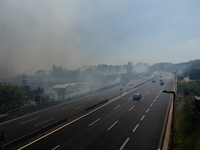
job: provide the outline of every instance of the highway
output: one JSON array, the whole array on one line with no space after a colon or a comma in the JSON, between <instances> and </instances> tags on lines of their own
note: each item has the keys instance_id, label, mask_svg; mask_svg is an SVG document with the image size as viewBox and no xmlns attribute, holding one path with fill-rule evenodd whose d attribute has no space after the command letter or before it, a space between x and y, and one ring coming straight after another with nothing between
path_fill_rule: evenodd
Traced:
<instances>
[{"instance_id":1,"label":"highway","mask_svg":"<svg viewBox=\"0 0 200 150\"><path fill-rule=\"evenodd\" d=\"M130 89L135 85L137 85L145 81L141 79L137 79L132 81L133 82L133 86L129 86L128 84L125 86L118 86L99 92L83 97L57 105L26 115L1 123L0 122L0 127L1 131L4 131L5 137L5 141L1 144L6 144L15 140L21 137L40 129L61 119L77 112L85 110L88 107L100 102L113 97L120 94L120 93ZM124 90L120 91L121 87ZM146 78L150 80L151 77Z\"/></svg>"},{"instance_id":2,"label":"highway","mask_svg":"<svg viewBox=\"0 0 200 150\"><path fill-rule=\"evenodd\" d=\"M160 85L159 78L157 78L155 83L148 82L141 86L112 99L106 103L100 106L78 118L40 137L33 141L28 142L22 146L18 147L19 150L23 149L32 150L39 149L62 150L71 149L69 150L85 149L89 150L104 149L117 149L121 150L124 149L151 150L158 149L158 146L166 115L166 112L170 102L170 94L162 93L163 90L173 90L174 86L174 78L170 76L163 76L164 86ZM35 122L42 116L38 118L32 114L32 120L28 120L24 121L24 124L34 121L34 126L39 126L46 123ZM61 111L71 107L72 103L67 103L53 109L54 111L59 110ZM136 93L141 93L143 97L140 101L134 101L132 96ZM56 117L54 112L51 112L52 109L45 110L43 115L50 116L48 113L52 114L52 118ZM87 103L79 103L79 106L76 106L77 110L84 108ZM99 95L96 100L98 100L106 94L106 90L104 94ZM111 93L107 93L109 96L117 89L113 88ZM89 101L88 97L79 101ZM46 124L51 119L47 118ZM73 103L74 106L78 100ZM119 86L117 90L119 90Z\"/></svg>"}]
</instances>

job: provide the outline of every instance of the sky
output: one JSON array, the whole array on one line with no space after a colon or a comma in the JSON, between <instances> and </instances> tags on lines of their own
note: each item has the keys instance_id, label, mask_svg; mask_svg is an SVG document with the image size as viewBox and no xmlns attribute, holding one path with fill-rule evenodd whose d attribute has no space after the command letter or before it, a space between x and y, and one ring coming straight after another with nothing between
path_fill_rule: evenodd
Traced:
<instances>
[{"instance_id":1,"label":"sky","mask_svg":"<svg viewBox=\"0 0 200 150\"><path fill-rule=\"evenodd\" d=\"M152 64L156 63L165 62L177 63L191 61L189 60L199 59L200 55L200 21L199 17L200 13L200 1L194 0L101 0L23 0L0 0L0 78L10 77L16 75L24 73L29 74L33 74L40 69L51 70L53 64L57 66L63 65L62 68L75 69L84 65L96 65L100 64L117 65L122 65L127 64L129 60L134 64L141 62Z\"/></svg>"}]
</instances>

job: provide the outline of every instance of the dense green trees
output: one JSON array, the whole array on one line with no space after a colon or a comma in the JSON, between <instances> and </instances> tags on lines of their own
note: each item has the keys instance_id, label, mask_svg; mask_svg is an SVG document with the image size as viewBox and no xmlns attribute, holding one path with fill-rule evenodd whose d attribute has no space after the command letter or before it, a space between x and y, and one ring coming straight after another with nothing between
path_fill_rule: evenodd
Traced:
<instances>
[{"instance_id":1,"label":"dense green trees","mask_svg":"<svg viewBox=\"0 0 200 150\"><path fill-rule=\"evenodd\" d=\"M23 101L26 97L27 98L25 90L23 90L23 86L18 86L17 84L4 82L2 83L0 83L0 113L3 113L10 110L19 108L23 106Z\"/></svg>"},{"instance_id":2,"label":"dense green trees","mask_svg":"<svg viewBox=\"0 0 200 150\"><path fill-rule=\"evenodd\" d=\"M42 94L44 93L44 89L40 87L38 87L38 88L34 90L35 97L34 98L36 102L42 102Z\"/></svg>"},{"instance_id":3,"label":"dense green trees","mask_svg":"<svg viewBox=\"0 0 200 150\"><path fill-rule=\"evenodd\" d=\"M183 82L178 81L178 93L176 101L175 118L174 147L176 149L184 150L193 149L198 149L199 145L200 131L200 121L197 110L196 109L193 97L193 95L200 95L200 81L198 80L193 80L195 81Z\"/></svg>"},{"instance_id":4,"label":"dense green trees","mask_svg":"<svg viewBox=\"0 0 200 150\"><path fill-rule=\"evenodd\" d=\"M0 114L7 112L14 109L18 109L22 107L26 101L33 99L34 96L36 102L41 102L42 100L42 96L44 96L45 95L47 97L44 93L44 89L40 87L34 90L31 90L31 87L27 85L23 85L19 86L17 84L6 82L2 82L4 83L0 83Z\"/></svg>"},{"instance_id":5,"label":"dense green trees","mask_svg":"<svg viewBox=\"0 0 200 150\"><path fill-rule=\"evenodd\" d=\"M188 73L188 74L191 80L192 79L200 79L200 67L194 67L190 69Z\"/></svg>"}]
</instances>

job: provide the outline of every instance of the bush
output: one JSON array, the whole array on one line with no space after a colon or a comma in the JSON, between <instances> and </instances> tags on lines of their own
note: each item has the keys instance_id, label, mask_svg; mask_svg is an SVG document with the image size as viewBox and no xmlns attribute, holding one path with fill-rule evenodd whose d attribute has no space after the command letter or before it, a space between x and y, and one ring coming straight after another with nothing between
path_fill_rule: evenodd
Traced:
<instances>
[{"instance_id":1,"label":"bush","mask_svg":"<svg viewBox=\"0 0 200 150\"><path fill-rule=\"evenodd\" d=\"M177 111L175 115L175 125L176 123L175 130L174 138L175 140L175 145L181 150L193 150L196 142L196 138L198 138L200 129L199 124L199 119L197 115L197 110L196 112L195 106L192 99L191 100L190 96L188 96L183 99L183 103L182 104Z\"/></svg>"}]
</instances>

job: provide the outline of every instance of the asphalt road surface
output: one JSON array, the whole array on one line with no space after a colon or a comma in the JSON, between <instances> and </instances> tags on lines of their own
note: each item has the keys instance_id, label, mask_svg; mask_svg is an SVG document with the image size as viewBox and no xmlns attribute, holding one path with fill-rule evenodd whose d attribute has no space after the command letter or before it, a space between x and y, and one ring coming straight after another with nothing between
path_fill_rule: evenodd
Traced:
<instances>
[{"instance_id":1,"label":"asphalt road surface","mask_svg":"<svg viewBox=\"0 0 200 150\"><path fill-rule=\"evenodd\" d=\"M120 85L112 88L83 97L57 105L26 115L17 118L1 123L0 124L0 131L4 131L5 139L5 140L2 144L2 145L10 142L30 133L42 128L54 122L77 112L84 110L90 106L91 106L107 99L114 97L122 92L124 92L145 81L141 79L137 79L132 81L133 82L133 86L129 86L128 84L125 86ZM148 77L146 80L151 78L152 77ZM119 89L123 89L122 91Z\"/></svg>"},{"instance_id":2,"label":"asphalt road surface","mask_svg":"<svg viewBox=\"0 0 200 150\"><path fill-rule=\"evenodd\" d=\"M158 149L158 146L165 119L168 106L171 100L170 95L162 92L164 90L173 90L174 86L174 78L170 76L163 76L164 85L161 85L158 77L155 83L149 82L139 87L112 99L103 105L72 121L33 141L28 143L23 146L19 147L19 149L36 150L34 149L64 150L68 149L73 150L81 149L94 150L98 149L100 150L104 149L113 150L117 149L122 150L130 149L143 150L154 150ZM87 103L83 103L90 100L90 98L97 101L101 99L103 100L105 95L109 96L117 90L114 88L109 91L104 91L98 96L92 96L86 97L80 100L77 100L72 103L62 104L51 109L43 111L42 116L38 116L38 113L32 114L32 118L29 120L24 120L16 119L21 121L20 125L24 125L21 131L25 129L28 130L25 124L32 124L33 128L49 122L57 117L63 117L63 112L72 107L77 110L84 108ZM133 101L133 95L140 92L143 97L140 101ZM46 121L40 122L36 121L45 116Z\"/></svg>"}]
</instances>

